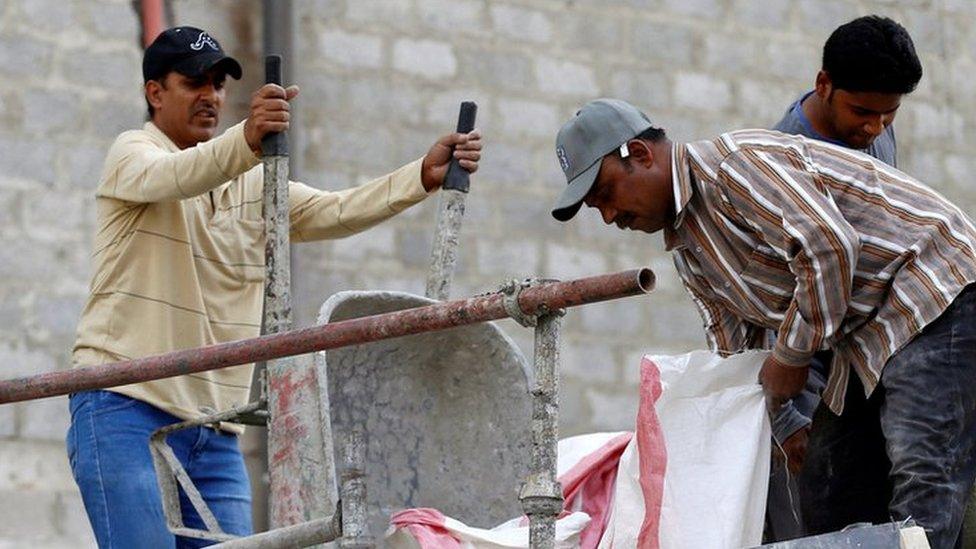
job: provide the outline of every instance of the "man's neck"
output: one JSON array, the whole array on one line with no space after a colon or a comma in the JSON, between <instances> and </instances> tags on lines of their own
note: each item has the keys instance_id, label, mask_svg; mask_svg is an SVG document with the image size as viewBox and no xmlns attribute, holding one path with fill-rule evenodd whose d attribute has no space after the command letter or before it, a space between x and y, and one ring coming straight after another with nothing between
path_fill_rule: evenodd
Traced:
<instances>
[{"instance_id":1,"label":"man's neck","mask_svg":"<svg viewBox=\"0 0 976 549\"><path fill-rule=\"evenodd\" d=\"M195 146L195 143L187 143L183 142L176 136L175 132L173 132L163 123L155 115L150 121L179 149L182 150Z\"/></svg>"},{"instance_id":2,"label":"man's neck","mask_svg":"<svg viewBox=\"0 0 976 549\"><path fill-rule=\"evenodd\" d=\"M814 131L825 138L837 140L838 138L834 135L826 121L822 102L822 98L815 92L810 94L801 102L801 108Z\"/></svg>"}]
</instances>

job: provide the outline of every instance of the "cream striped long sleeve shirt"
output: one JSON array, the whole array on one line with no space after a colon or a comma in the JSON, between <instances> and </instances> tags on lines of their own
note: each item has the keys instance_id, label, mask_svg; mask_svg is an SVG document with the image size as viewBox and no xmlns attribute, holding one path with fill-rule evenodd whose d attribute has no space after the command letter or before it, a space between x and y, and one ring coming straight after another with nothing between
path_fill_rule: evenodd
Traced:
<instances>
[{"instance_id":1,"label":"cream striped long sleeve shirt","mask_svg":"<svg viewBox=\"0 0 976 549\"><path fill-rule=\"evenodd\" d=\"M263 171L244 139L243 121L211 140L181 151L154 123L120 135L110 149L96 193L97 221L93 258L94 269L89 298L81 317L72 359L75 366L95 365L253 337L259 335L263 295L265 234L262 213ZM289 195L291 239L301 241L341 238L362 231L423 200L427 195L421 181L421 160L417 160L387 175L354 188L331 192L290 181ZM253 366L247 365L112 388L111 390L151 404L182 419L192 419L247 402ZM222 424L222 428L240 433L240 425Z\"/></svg>"},{"instance_id":2,"label":"cream striped long sleeve shirt","mask_svg":"<svg viewBox=\"0 0 976 549\"><path fill-rule=\"evenodd\" d=\"M836 414L842 412L849 371L853 367L869 395L878 384L885 361L941 314L964 287L976 280L976 231L971 220L940 194L904 173L869 156L827 143L767 130L745 130L724 134L714 140L675 145L671 160L677 220L664 234L680 276L700 311L711 349L726 354L766 346L767 329L779 331L773 349L774 357L789 365L804 366L818 349L834 349L834 357L823 399Z\"/></svg>"}]
</instances>

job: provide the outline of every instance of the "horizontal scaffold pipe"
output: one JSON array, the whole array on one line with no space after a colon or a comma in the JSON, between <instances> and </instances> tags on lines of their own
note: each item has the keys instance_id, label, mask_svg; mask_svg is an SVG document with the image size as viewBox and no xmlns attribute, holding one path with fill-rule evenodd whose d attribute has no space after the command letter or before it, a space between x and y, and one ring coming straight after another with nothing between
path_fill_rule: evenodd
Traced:
<instances>
[{"instance_id":1,"label":"horizontal scaffold pipe","mask_svg":"<svg viewBox=\"0 0 976 549\"><path fill-rule=\"evenodd\" d=\"M0 404L57 396L88 390L112 387L201 372L347 346L501 319L509 316L504 303L507 294L500 292L388 313L358 318L249 339L172 352L161 355L100 365L85 366L28 377L0 381ZM523 313L529 315L647 293L653 289L655 278L651 269L643 268L561 282L544 282L524 288L518 295L518 305Z\"/></svg>"}]
</instances>

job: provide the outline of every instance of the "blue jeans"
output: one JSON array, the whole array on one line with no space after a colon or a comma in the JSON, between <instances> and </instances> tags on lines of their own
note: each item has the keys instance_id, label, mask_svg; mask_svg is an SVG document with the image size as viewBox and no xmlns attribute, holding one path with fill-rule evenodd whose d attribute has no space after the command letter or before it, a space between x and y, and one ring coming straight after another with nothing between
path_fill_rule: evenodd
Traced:
<instances>
[{"instance_id":1,"label":"blue jeans","mask_svg":"<svg viewBox=\"0 0 976 549\"><path fill-rule=\"evenodd\" d=\"M74 394L70 398L71 424L66 437L67 452L73 475L79 487L88 516L100 548L166 548L203 547L211 542L175 536L168 531L148 443L152 433L160 427L181 421L180 419L146 403L110 391L90 391ZM168 442L199 490L225 532L236 535L249 535L252 531L250 485L236 435L219 432L207 427L198 427L175 432L168 437ZM203 522L181 491L181 506L184 523L193 528L204 528Z\"/></svg>"},{"instance_id":2,"label":"blue jeans","mask_svg":"<svg viewBox=\"0 0 976 549\"><path fill-rule=\"evenodd\" d=\"M879 385L868 399L856 375L850 375L843 415L835 416L821 404L814 417L806 459L800 479L804 518L813 534L836 530L856 521L881 522L911 518L926 529L932 549L961 547L960 532L964 508L976 474L976 299L976 287L968 286L953 302L942 315L886 362Z\"/></svg>"}]
</instances>

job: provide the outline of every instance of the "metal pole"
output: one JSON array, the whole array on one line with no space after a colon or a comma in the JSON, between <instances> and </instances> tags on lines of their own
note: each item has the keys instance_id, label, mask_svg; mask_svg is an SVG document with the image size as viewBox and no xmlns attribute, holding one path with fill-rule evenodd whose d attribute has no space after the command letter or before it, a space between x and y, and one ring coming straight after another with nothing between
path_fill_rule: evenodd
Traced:
<instances>
[{"instance_id":1,"label":"metal pole","mask_svg":"<svg viewBox=\"0 0 976 549\"><path fill-rule=\"evenodd\" d=\"M358 430L353 430L346 438L343 445L341 479L342 536L339 542L340 549L372 549L375 545L369 533L368 526L367 492L365 476L366 448L366 440L364 434Z\"/></svg>"},{"instance_id":2,"label":"metal pole","mask_svg":"<svg viewBox=\"0 0 976 549\"><path fill-rule=\"evenodd\" d=\"M301 463L299 449L302 432L295 429L303 427L292 417L304 401L296 402L292 397L294 390L295 359L283 358L267 364L267 387L270 418L268 436L270 491L270 519L272 527L296 524L312 518L305 515L300 496ZM264 172L263 212L266 238L266 276L262 333L277 334L291 330L290 261L289 237L288 180L289 161L286 134L268 134L262 141ZM282 85L281 56L269 54L266 58L266 83Z\"/></svg>"},{"instance_id":3,"label":"metal pole","mask_svg":"<svg viewBox=\"0 0 976 549\"><path fill-rule=\"evenodd\" d=\"M218 549L288 549L298 547L307 547L336 540L341 534L341 528L337 520L339 516L335 515L330 517L311 521L225 542L212 546Z\"/></svg>"},{"instance_id":4,"label":"metal pole","mask_svg":"<svg viewBox=\"0 0 976 549\"><path fill-rule=\"evenodd\" d=\"M456 264L460 231L464 213L466 197L470 186L469 173L461 167L456 159L452 159L443 183L435 233L425 295L430 298L443 301L448 298ZM462 102L456 132L461 133L469 133L474 129L477 107L474 102Z\"/></svg>"},{"instance_id":5,"label":"metal pole","mask_svg":"<svg viewBox=\"0 0 976 549\"><path fill-rule=\"evenodd\" d=\"M533 549L553 549L555 545L555 522L562 509L563 503L561 484L557 481L558 400L558 380L559 342L562 311L539 316L535 330L535 386L532 392L533 402L531 471L519 495L523 510L529 518L530 531L529 546Z\"/></svg>"},{"instance_id":6,"label":"metal pole","mask_svg":"<svg viewBox=\"0 0 976 549\"><path fill-rule=\"evenodd\" d=\"M46 373L28 377L0 381L0 404L61 395L87 390L111 387L201 372L260 361L365 343L420 333L435 331L509 317L510 313L505 306L505 294L497 292L480 296L305 328L284 333L172 352L152 357ZM529 314L537 314L544 308L555 310L643 294L653 290L654 276L651 270L644 268L562 282L544 283L524 289L517 298L519 308Z\"/></svg>"}]
</instances>

